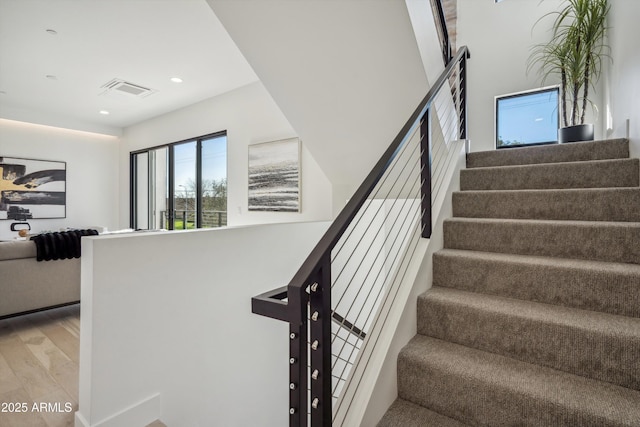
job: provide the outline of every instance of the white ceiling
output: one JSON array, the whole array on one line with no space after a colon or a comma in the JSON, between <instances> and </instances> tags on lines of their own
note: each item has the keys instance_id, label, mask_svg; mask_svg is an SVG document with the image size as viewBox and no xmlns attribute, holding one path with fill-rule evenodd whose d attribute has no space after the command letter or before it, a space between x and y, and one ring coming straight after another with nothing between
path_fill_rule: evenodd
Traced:
<instances>
[{"instance_id":1,"label":"white ceiling","mask_svg":"<svg viewBox=\"0 0 640 427\"><path fill-rule=\"evenodd\" d=\"M123 128L256 81L257 77L228 35L205 0L0 0L0 117L10 119L118 135ZM101 86L115 78L156 90L152 95L142 98L111 92L105 93ZM182 83L170 82L171 77L181 77ZM109 115L100 114L101 110L109 111ZM55 36L46 31L55 29Z\"/></svg>"}]
</instances>

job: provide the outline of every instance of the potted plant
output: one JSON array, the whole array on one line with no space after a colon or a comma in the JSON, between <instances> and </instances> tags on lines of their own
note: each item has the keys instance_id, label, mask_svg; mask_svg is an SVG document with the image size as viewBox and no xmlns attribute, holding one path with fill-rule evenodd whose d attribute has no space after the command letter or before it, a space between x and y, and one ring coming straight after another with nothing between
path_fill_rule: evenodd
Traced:
<instances>
[{"instance_id":1,"label":"potted plant","mask_svg":"<svg viewBox=\"0 0 640 427\"><path fill-rule=\"evenodd\" d=\"M594 139L593 124L585 124L585 114L589 104L597 111L597 107L589 98L589 89L595 87L601 74L603 59L610 57L605 38L607 27L606 18L610 8L607 0L567 0L561 10L544 15L541 19L551 15L556 15L552 28L552 39L547 43L534 46L530 55L527 70L537 66L543 82L549 78L559 79L561 91L561 108L562 126L558 132L558 141L562 143Z\"/></svg>"}]
</instances>

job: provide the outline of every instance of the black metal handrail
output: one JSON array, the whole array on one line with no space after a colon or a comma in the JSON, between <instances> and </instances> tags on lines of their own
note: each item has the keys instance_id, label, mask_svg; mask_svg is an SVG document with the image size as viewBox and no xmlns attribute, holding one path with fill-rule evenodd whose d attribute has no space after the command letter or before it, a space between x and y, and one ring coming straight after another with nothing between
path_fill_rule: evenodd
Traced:
<instances>
[{"instance_id":1,"label":"black metal handrail","mask_svg":"<svg viewBox=\"0 0 640 427\"><path fill-rule=\"evenodd\" d=\"M331 309L331 253L375 188L417 128L421 129L421 153L420 157L422 181L421 191L422 209L422 237L428 238L431 234L431 156L429 140L429 108L440 90L456 72L460 87L452 92L457 110L459 127L457 133L460 139L466 139L466 60L470 57L466 46L460 49L455 57L449 63L377 163L331 225L286 287L276 289L252 298L252 311L257 314L288 322L290 327L290 426L307 426L307 405L311 403L311 426L330 426L332 421L331 332L332 320L344 324L345 318ZM365 333L349 322L346 329L355 334ZM310 372L307 363L309 350L311 363ZM307 395L309 376L311 395Z\"/></svg>"},{"instance_id":2,"label":"black metal handrail","mask_svg":"<svg viewBox=\"0 0 640 427\"><path fill-rule=\"evenodd\" d=\"M428 92L404 126L369 174L334 221L293 278L287 289L305 289L305 283L312 277L327 255L336 244L351 222L359 209L364 203L369 195L399 151L403 142L419 119L424 116L429 106L440 89L445 84L457 65L469 57L469 52L466 46L461 48L457 55L448 65ZM466 120L461 120L464 127L459 138L466 139Z\"/></svg>"},{"instance_id":3,"label":"black metal handrail","mask_svg":"<svg viewBox=\"0 0 640 427\"><path fill-rule=\"evenodd\" d=\"M435 9L435 15L436 27L439 33L444 64L448 64L451 60L453 56L453 50L448 29L448 26L446 22L446 18L443 5L441 0L431 0L432 7Z\"/></svg>"}]
</instances>

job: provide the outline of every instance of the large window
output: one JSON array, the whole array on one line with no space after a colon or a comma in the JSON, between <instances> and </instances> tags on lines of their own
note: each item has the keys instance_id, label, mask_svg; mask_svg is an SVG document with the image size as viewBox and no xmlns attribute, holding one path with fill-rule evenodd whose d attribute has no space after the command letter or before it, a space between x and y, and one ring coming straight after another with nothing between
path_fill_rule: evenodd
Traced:
<instances>
[{"instance_id":1,"label":"large window","mask_svg":"<svg viewBox=\"0 0 640 427\"><path fill-rule=\"evenodd\" d=\"M502 148L553 143L557 143L557 136L559 117L559 87L553 87L535 91L523 92L504 96L496 97L496 148Z\"/></svg>"},{"instance_id":2,"label":"large window","mask_svg":"<svg viewBox=\"0 0 640 427\"><path fill-rule=\"evenodd\" d=\"M180 142L138 151L131 153L131 226L136 229L185 229L227 226L227 177L226 158L227 148L226 133L222 132Z\"/></svg>"}]
</instances>

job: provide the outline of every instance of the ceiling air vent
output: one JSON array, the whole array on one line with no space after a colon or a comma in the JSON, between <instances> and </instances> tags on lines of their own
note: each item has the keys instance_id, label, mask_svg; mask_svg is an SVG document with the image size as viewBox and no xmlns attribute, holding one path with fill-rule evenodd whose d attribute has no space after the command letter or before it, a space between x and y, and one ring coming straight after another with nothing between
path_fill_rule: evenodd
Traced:
<instances>
[{"instance_id":1,"label":"ceiling air vent","mask_svg":"<svg viewBox=\"0 0 640 427\"><path fill-rule=\"evenodd\" d=\"M146 87L125 81L121 79L115 78L100 87L104 90L103 94L109 92L120 93L128 95L142 98L147 96L155 92L154 90Z\"/></svg>"}]
</instances>

